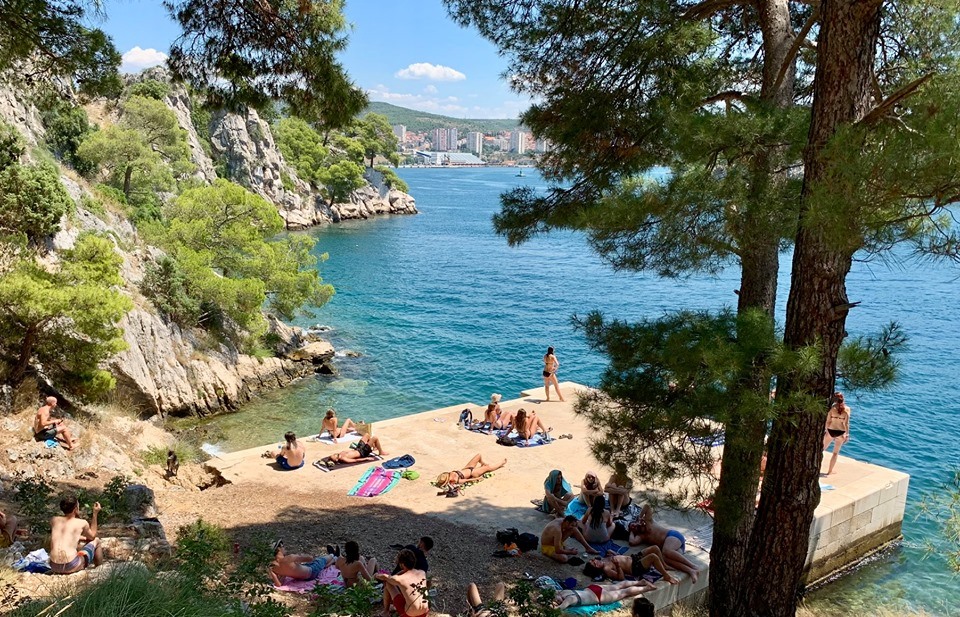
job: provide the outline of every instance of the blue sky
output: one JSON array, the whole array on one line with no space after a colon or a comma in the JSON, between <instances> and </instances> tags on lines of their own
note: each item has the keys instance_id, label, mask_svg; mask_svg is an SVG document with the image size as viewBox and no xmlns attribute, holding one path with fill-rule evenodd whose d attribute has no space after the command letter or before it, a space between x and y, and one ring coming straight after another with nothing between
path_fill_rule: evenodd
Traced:
<instances>
[{"instance_id":1,"label":"blue sky","mask_svg":"<svg viewBox=\"0 0 960 617\"><path fill-rule=\"evenodd\" d=\"M461 28L449 18L440 0L347 0L346 11L348 21L353 25L348 49L342 54L341 61L356 83L369 93L371 100L384 101L405 107L458 117L481 118L514 118L528 106L528 99L512 92L500 75L506 70L506 61L498 56L495 48L474 31ZM107 0L105 8L107 19L100 25L112 38L124 57L124 70L135 71L161 63L180 30L157 0Z\"/></svg>"}]
</instances>

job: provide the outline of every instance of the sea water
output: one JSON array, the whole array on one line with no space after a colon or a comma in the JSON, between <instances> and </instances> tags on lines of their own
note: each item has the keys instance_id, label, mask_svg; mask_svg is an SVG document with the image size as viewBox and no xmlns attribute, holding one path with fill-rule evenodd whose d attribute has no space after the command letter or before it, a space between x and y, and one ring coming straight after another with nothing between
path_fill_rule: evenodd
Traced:
<instances>
[{"instance_id":1,"label":"sea water","mask_svg":"<svg viewBox=\"0 0 960 617\"><path fill-rule=\"evenodd\" d=\"M492 231L491 216L499 210L499 193L519 185L544 188L545 182L533 171L521 179L509 168L476 169L401 169L422 214L346 222L314 230L318 253L330 256L319 268L325 281L335 286L337 295L314 315L294 322L305 327L319 327L337 349L337 376L309 378L292 387L266 394L240 411L212 420L220 448L237 449L275 441L288 429L302 434L317 433L325 409L335 406L341 419L374 421L466 402L485 404L494 391L515 399L521 389L541 387L542 355L552 345L560 361L559 379L594 385L604 366L604 357L590 350L570 319L597 309L610 318L634 320L684 308L713 309L736 306L737 270L734 266L719 275L665 280L650 274L615 273L590 251L582 235L566 232L551 233L514 248ZM874 333L891 321L900 321L910 338L897 385L881 393L846 393L852 411L851 441L843 447L843 454L910 473L911 480L902 547L810 596L821 609L869 611L878 604L923 608L934 614L960 614L960 581L948 572L944 558L925 549L939 538L937 525L918 517L920 497L942 485L960 463L960 418L955 385L960 337L954 314L960 295L956 284L960 268L906 258L896 261L856 262L847 282L849 300L862 303L852 310L846 324L850 335ZM790 258L781 259L779 315L781 322L789 283Z\"/></svg>"}]
</instances>

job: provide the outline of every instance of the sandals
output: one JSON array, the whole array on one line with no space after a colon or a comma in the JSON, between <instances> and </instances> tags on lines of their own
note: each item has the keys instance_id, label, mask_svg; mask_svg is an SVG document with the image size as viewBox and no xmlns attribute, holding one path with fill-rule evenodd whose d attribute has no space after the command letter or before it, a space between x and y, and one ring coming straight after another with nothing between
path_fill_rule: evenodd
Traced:
<instances>
[{"instance_id":1,"label":"sandals","mask_svg":"<svg viewBox=\"0 0 960 617\"><path fill-rule=\"evenodd\" d=\"M557 438L560 439L572 439L574 435L570 434L562 434Z\"/></svg>"}]
</instances>

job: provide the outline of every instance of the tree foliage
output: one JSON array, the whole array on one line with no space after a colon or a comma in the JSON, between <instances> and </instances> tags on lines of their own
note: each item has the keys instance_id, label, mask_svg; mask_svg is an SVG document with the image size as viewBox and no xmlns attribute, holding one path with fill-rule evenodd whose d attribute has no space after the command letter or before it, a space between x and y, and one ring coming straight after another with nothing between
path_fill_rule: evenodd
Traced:
<instances>
[{"instance_id":1,"label":"tree foliage","mask_svg":"<svg viewBox=\"0 0 960 617\"><path fill-rule=\"evenodd\" d=\"M21 156L23 155L25 146L22 137L16 128L0 120L0 171L11 165L18 163Z\"/></svg>"},{"instance_id":2,"label":"tree foliage","mask_svg":"<svg viewBox=\"0 0 960 617\"><path fill-rule=\"evenodd\" d=\"M323 284L315 267L318 260L311 252L315 242L307 236L274 237L283 230L283 222L273 205L236 184L220 179L214 185L185 191L164 210L164 226L160 241L176 261L176 268L160 266L157 286L171 303L170 315L191 320L196 313L183 308L198 305L208 313L212 311L229 319L254 339L265 332L265 322L261 310L263 306L283 317L291 318L305 307L320 307L333 294L332 287ZM189 305L180 293L191 299ZM205 323L201 314L199 323Z\"/></svg>"},{"instance_id":3,"label":"tree foliage","mask_svg":"<svg viewBox=\"0 0 960 617\"><path fill-rule=\"evenodd\" d=\"M368 113L357 121L351 131L360 142L364 150L364 157L370 160L368 167L373 167L376 155L384 156L393 162L397 160L397 153L398 141L389 122L385 116L373 113Z\"/></svg>"},{"instance_id":4,"label":"tree foliage","mask_svg":"<svg viewBox=\"0 0 960 617\"><path fill-rule=\"evenodd\" d=\"M323 185L322 191L329 201L331 206L347 197L351 192L364 186L366 182L363 176L363 168L358 164L349 160L339 160L322 169L318 176Z\"/></svg>"},{"instance_id":5,"label":"tree foliage","mask_svg":"<svg viewBox=\"0 0 960 617\"><path fill-rule=\"evenodd\" d=\"M248 0L167 0L164 4L184 31L171 47L169 65L175 77L186 81L205 94L208 106L237 109L245 105L262 108L276 100L286 103L296 115L337 125L344 121L341 104L354 113L363 108L366 96L350 81L335 55L345 48L346 42L342 0L270 0L263 2Z\"/></svg>"},{"instance_id":6,"label":"tree foliage","mask_svg":"<svg viewBox=\"0 0 960 617\"><path fill-rule=\"evenodd\" d=\"M330 155L330 151L323 143L321 136L304 120L297 118L283 118L273 128L273 132L277 145L287 162L293 166L300 178L316 186L321 183L319 176L320 171Z\"/></svg>"},{"instance_id":7,"label":"tree foliage","mask_svg":"<svg viewBox=\"0 0 960 617\"><path fill-rule=\"evenodd\" d=\"M45 238L53 235L58 231L61 217L72 209L74 204L60 180L57 170L47 165L29 165L11 164L0 171L0 234L23 234L31 243L36 243Z\"/></svg>"},{"instance_id":8,"label":"tree foliage","mask_svg":"<svg viewBox=\"0 0 960 617\"><path fill-rule=\"evenodd\" d=\"M133 84L128 88L126 94L131 97L143 97L163 101L170 92L170 85L164 82L156 79L144 79Z\"/></svg>"},{"instance_id":9,"label":"tree foliage","mask_svg":"<svg viewBox=\"0 0 960 617\"><path fill-rule=\"evenodd\" d=\"M123 283L118 272L122 261L110 241L92 234L81 234L72 250L61 251L59 266L48 270L28 256L18 262L0 278L0 354L3 364L5 383L19 384L31 365L42 367L45 375L69 391L85 398L94 398L113 388L114 380L110 373L101 366L108 358L126 347L121 330L115 325L132 306L131 300L116 289Z\"/></svg>"},{"instance_id":10,"label":"tree foliage","mask_svg":"<svg viewBox=\"0 0 960 617\"><path fill-rule=\"evenodd\" d=\"M89 163L79 157L77 153L81 143L94 129L89 123L88 116L82 107L76 106L51 93L45 97L39 105L41 112L41 121L45 129L44 138L45 144L57 159L72 167L82 174L88 174L93 171Z\"/></svg>"},{"instance_id":11,"label":"tree foliage","mask_svg":"<svg viewBox=\"0 0 960 617\"><path fill-rule=\"evenodd\" d=\"M102 30L88 27L88 10L91 4L83 0L1 0L0 5L0 73L16 66L25 71L27 80L32 81L53 76L67 78L82 93L92 96L118 94L121 86L117 71L121 61L120 55Z\"/></svg>"}]
</instances>

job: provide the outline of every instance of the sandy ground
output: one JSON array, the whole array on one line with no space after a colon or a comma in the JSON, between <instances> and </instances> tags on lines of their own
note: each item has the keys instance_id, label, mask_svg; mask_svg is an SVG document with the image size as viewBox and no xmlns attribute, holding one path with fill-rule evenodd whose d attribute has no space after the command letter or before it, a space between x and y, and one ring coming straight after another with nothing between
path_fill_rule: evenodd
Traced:
<instances>
[{"instance_id":1,"label":"sandy ground","mask_svg":"<svg viewBox=\"0 0 960 617\"><path fill-rule=\"evenodd\" d=\"M475 580L487 594L498 580L514 581L525 572L562 578L579 575L581 568L559 565L534 552L517 558L494 558L496 529L512 526L538 535L550 518L536 510L529 500L542 496L543 481L550 469L559 468L576 485L588 470L597 470L604 481L611 471L598 465L589 454L587 425L571 411L578 385L568 383L561 386L567 402L542 402L542 389L527 391L518 399L500 402L503 409L535 409L556 436L570 432L575 438L556 440L549 445L531 448L497 446L494 437L458 429L455 422L464 406L482 415L482 405L465 403L374 424L374 431L391 457L411 453L422 476L414 481L402 480L390 493L373 498L347 497L347 492L371 464L364 464L323 473L309 464L346 446L307 441L307 466L292 472L281 472L260 455L267 446L229 454L209 462L232 484L182 498L172 495L159 495L161 519L168 531L201 517L229 529L242 544L258 534L284 539L288 549L309 553L322 553L326 544L357 540L363 552L375 555L381 563L391 563L395 555L389 544L414 542L422 535L431 535L437 544L429 556L434 585L439 590L432 607L437 614L457 614L463 610L466 584ZM441 472L460 467L478 452L489 463L507 459L507 465L457 498L442 497L429 482ZM664 522L687 533L709 521L702 513L662 512ZM660 608L679 591L675 586L651 597ZM705 566L707 552L690 547L690 559ZM690 581L682 575L681 596L693 591ZM707 576L702 576L696 590L705 587Z\"/></svg>"}]
</instances>

